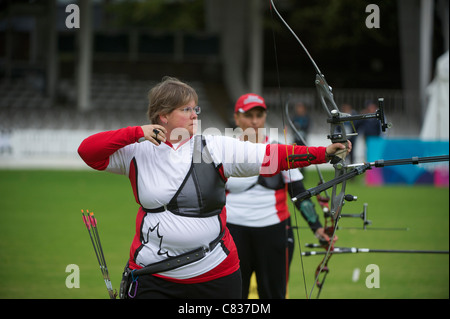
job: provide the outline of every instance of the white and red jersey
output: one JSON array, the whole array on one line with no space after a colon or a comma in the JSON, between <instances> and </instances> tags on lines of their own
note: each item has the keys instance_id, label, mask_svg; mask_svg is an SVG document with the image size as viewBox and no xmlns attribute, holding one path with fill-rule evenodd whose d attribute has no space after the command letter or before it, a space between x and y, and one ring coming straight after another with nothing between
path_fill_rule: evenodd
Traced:
<instances>
[{"instance_id":1,"label":"white and red jersey","mask_svg":"<svg viewBox=\"0 0 450 319\"><path fill-rule=\"evenodd\" d=\"M239 261L235 245L226 227L226 211L225 206L217 215L204 217L179 215L165 208L177 192L189 172L193 160L194 138L174 145L165 142L157 146L149 142L137 143L144 134L141 127L137 126L95 134L85 139L80 146L78 151L83 160L92 168L129 176L136 202L140 205L136 219L136 232L131 246L129 263L130 269L137 269L147 265L161 261L168 257L179 255L207 245L224 233L220 244L198 261L175 269L155 274L168 280L187 283L203 282L231 274L239 268ZM239 177L257 176L261 173L269 176L276 174L282 169L287 169L285 152L302 154L306 153L306 147L300 146L279 147L240 141L225 136L204 136L213 165L225 180L232 176ZM309 152L318 158L311 163L325 163L325 147L310 147ZM144 209L155 209L165 207L158 213L149 213ZM309 163L299 162L303 167Z\"/></svg>"},{"instance_id":2,"label":"white and red jersey","mask_svg":"<svg viewBox=\"0 0 450 319\"><path fill-rule=\"evenodd\" d=\"M277 224L287 219L290 215L287 203L287 184L291 182L302 180L303 176L299 169L294 169L287 171L281 171L278 178L279 182L273 187L262 186L260 176L242 177L230 177L227 181L226 187L227 193L226 202L227 218L227 222L231 224L249 227L264 227ZM268 144L269 138L266 137L265 144Z\"/></svg>"}]
</instances>

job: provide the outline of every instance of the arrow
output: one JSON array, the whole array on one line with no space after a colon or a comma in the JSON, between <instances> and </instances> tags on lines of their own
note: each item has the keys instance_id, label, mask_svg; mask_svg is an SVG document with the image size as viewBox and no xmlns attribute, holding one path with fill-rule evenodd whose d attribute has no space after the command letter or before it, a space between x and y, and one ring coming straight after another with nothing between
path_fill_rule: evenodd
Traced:
<instances>
[{"instance_id":1,"label":"arrow","mask_svg":"<svg viewBox=\"0 0 450 319\"><path fill-rule=\"evenodd\" d=\"M330 254L335 254L358 253L396 253L419 254L449 254L448 250L445 251L441 250L404 250L382 249L359 248L353 247L348 248L344 247L335 247L333 251L330 252ZM324 255L328 252L324 251L311 251L307 252L302 252L302 256ZM317 248L322 246L315 246L318 244L305 244L309 247Z\"/></svg>"},{"instance_id":2,"label":"arrow","mask_svg":"<svg viewBox=\"0 0 450 319\"><path fill-rule=\"evenodd\" d=\"M98 261L102 275L106 285L110 299L116 299L117 291L114 291L112 285L110 278L100 239L97 226L97 221L95 217L93 212L86 211L86 213L81 209L83 221L87 229Z\"/></svg>"}]
</instances>

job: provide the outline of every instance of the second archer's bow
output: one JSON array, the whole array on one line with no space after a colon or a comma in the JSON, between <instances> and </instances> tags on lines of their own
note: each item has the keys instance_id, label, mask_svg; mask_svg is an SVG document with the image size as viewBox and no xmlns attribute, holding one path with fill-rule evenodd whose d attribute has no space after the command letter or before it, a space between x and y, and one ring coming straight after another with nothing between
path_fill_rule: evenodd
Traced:
<instances>
[{"instance_id":1,"label":"second archer's bow","mask_svg":"<svg viewBox=\"0 0 450 319\"><path fill-rule=\"evenodd\" d=\"M326 252L330 252L334 251L334 239L332 237L334 233L336 222L334 216L330 212L329 204L330 200L330 196L325 188L323 192L317 193L316 196L318 203L323 213L324 219L324 231L333 241L319 238L320 246L325 249ZM326 278L329 272L328 263L332 254L326 254L316 268L315 273L315 284L318 288L317 299L319 297ZM300 141L307 146L307 142L301 133L296 128L289 115L289 96L285 103L284 109L286 118L288 123L296 137ZM323 175L317 163L315 166L319 179L319 186L325 183ZM320 281L319 277L322 273L324 275ZM306 254L302 253L303 257Z\"/></svg>"}]
</instances>

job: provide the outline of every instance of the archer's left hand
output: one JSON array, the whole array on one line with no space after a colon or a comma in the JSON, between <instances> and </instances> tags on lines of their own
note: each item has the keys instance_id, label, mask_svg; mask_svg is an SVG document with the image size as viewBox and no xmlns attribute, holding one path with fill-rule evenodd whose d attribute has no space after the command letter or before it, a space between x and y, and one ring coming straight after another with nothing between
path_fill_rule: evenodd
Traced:
<instances>
[{"instance_id":1,"label":"archer's left hand","mask_svg":"<svg viewBox=\"0 0 450 319\"><path fill-rule=\"evenodd\" d=\"M339 143L335 143L331 144L326 147L326 155L328 156L332 155L336 155L341 152L346 152L348 156L352 149L352 143L349 141L347 141L347 147L345 144Z\"/></svg>"}]
</instances>

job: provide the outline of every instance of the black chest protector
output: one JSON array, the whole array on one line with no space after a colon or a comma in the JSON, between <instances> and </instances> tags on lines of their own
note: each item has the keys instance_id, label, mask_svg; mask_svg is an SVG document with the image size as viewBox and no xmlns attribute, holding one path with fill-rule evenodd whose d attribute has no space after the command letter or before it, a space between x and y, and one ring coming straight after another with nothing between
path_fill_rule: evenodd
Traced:
<instances>
[{"instance_id":1,"label":"black chest protector","mask_svg":"<svg viewBox=\"0 0 450 319\"><path fill-rule=\"evenodd\" d=\"M190 168L178 190L167 205L154 209L142 208L149 213L156 213L165 211L166 209L177 215L189 217L208 217L220 214L225 204L226 197L225 194L225 181L219 173L220 166L216 167L213 161L203 136L194 136L194 145L192 161Z\"/></svg>"},{"instance_id":2,"label":"black chest protector","mask_svg":"<svg viewBox=\"0 0 450 319\"><path fill-rule=\"evenodd\" d=\"M277 190L281 189L285 187L285 185L282 174L280 173L270 177L265 177L260 175L258 178L257 184L261 185L269 189L273 190Z\"/></svg>"}]
</instances>

